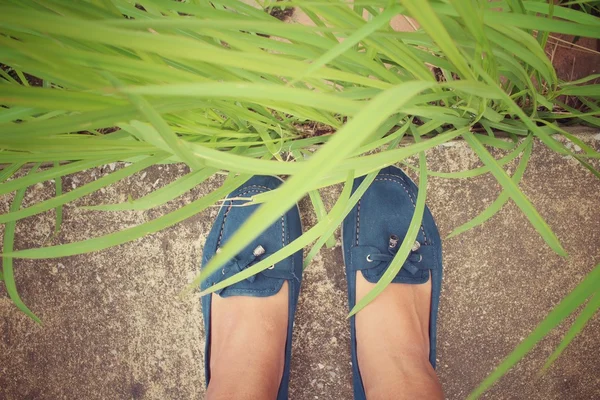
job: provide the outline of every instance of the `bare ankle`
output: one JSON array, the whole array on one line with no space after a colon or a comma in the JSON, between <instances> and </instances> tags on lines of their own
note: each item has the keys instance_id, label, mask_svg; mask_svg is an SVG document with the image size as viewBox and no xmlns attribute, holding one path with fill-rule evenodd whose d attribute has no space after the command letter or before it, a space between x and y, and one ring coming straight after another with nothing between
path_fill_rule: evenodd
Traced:
<instances>
[{"instance_id":1,"label":"bare ankle","mask_svg":"<svg viewBox=\"0 0 600 400\"><path fill-rule=\"evenodd\" d=\"M434 399L443 398L441 386L429 359L430 344L429 337L429 329L431 281L420 285L394 284L385 289L374 301L356 315L356 333L358 360L362 381L368 399ZM364 296L374 285L366 281L359 272L357 276L357 298Z\"/></svg>"},{"instance_id":2,"label":"bare ankle","mask_svg":"<svg viewBox=\"0 0 600 400\"><path fill-rule=\"evenodd\" d=\"M255 297L242 297L220 298L215 295L212 300L211 343L209 365L210 378L207 393L207 400L275 398L279 389L285 364L285 349L288 325L288 289L286 281L280 292L273 296L261 298Z\"/></svg>"},{"instance_id":3,"label":"bare ankle","mask_svg":"<svg viewBox=\"0 0 600 400\"><path fill-rule=\"evenodd\" d=\"M251 380L247 377L240 379L239 375L234 377L230 377L224 381L217 380L211 382L208 386L206 396L206 400L229 400L233 399L240 400L250 400L276 398L279 387L274 385L269 381L264 382L259 380Z\"/></svg>"}]
</instances>

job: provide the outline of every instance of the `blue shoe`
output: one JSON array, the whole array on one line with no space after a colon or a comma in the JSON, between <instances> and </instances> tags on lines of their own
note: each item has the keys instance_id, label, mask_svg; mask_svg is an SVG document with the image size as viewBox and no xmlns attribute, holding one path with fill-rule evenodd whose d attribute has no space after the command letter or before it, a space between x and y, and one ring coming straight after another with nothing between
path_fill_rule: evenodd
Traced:
<instances>
[{"instance_id":1,"label":"blue shoe","mask_svg":"<svg viewBox=\"0 0 600 400\"><path fill-rule=\"evenodd\" d=\"M293 322L302 278L302 251L299 251L260 273L214 293L222 297L240 296L267 297L277 294L283 286L284 281L288 280L289 296L288 325L283 377L279 388L277 400L285 400L288 396ZM201 286L203 290L237 273L274 253L300 236L302 231L298 207L293 207L228 263L205 280ZM245 204L240 200L226 200L222 206L205 244L202 262L202 268L229 239L241 225L259 206L232 207L232 205ZM226 198L239 197L248 197L277 188L282 183L278 178L266 176L254 176ZM206 338L205 353L205 374L207 387L210 380L210 343L211 300L213 293L202 297L202 308Z\"/></svg>"},{"instance_id":2,"label":"blue shoe","mask_svg":"<svg viewBox=\"0 0 600 400\"><path fill-rule=\"evenodd\" d=\"M414 212L418 187L397 167L388 167L381 170L373 182L344 221L342 229L343 252L347 279L350 310L356 305L356 273L360 270L366 280L376 284L388 267L404 238ZM421 228L407 260L392 283L422 284L427 282L431 275L432 282L431 311L430 318L430 362L435 369L436 351L436 327L442 276L442 256L441 239L430 211L426 206ZM366 399L357 357L355 318L350 319L351 327L351 350L353 373L354 399ZM357 188L365 177L354 180L353 191Z\"/></svg>"}]
</instances>

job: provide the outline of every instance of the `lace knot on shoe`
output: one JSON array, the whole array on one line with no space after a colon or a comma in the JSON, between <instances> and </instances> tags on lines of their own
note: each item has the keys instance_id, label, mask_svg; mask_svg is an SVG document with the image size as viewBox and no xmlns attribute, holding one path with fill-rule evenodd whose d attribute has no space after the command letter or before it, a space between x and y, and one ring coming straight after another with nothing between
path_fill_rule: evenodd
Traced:
<instances>
[{"instance_id":1,"label":"lace knot on shoe","mask_svg":"<svg viewBox=\"0 0 600 400\"><path fill-rule=\"evenodd\" d=\"M229 278L255 264L266 255L266 250L260 243L251 253L244 256L239 255L230 260L222 267L221 272L222 276L218 281L222 281ZM252 284L256 279L256 274L244 279ZM219 295L225 288L215 291ZM268 268L269 269L273 269L274 265ZM221 250L217 249L217 253Z\"/></svg>"}]
</instances>

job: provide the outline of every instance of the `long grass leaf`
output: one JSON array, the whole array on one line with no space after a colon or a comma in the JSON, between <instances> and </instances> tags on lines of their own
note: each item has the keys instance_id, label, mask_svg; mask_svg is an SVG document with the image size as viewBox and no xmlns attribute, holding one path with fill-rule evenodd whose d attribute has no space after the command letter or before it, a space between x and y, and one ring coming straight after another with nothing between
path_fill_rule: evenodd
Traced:
<instances>
[{"instance_id":1,"label":"long grass leaf","mask_svg":"<svg viewBox=\"0 0 600 400\"><path fill-rule=\"evenodd\" d=\"M410 13L412 17L416 19L423 28L437 44L447 57L456 67L463 78L469 78L473 76L471 70L465 60L452 40L452 36L448 32L429 2L429 0L403 0L402 3Z\"/></svg>"},{"instance_id":2,"label":"long grass leaf","mask_svg":"<svg viewBox=\"0 0 600 400\"><path fill-rule=\"evenodd\" d=\"M26 208L4 214L0 214L0 223L13 221L31 216L51 209L77 199L94 192L104 187L116 182L166 159L164 154L157 155L148 157L129 166L121 169L101 178L96 180L56 197L41 202Z\"/></svg>"},{"instance_id":3,"label":"long grass leaf","mask_svg":"<svg viewBox=\"0 0 600 400\"><path fill-rule=\"evenodd\" d=\"M234 178L219 188L199 199L175 211L134 227L102 236L77 242L47 247L29 249L12 252L3 253L3 257L20 258L30 258L35 259L63 257L73 255L97 251L139 239L144 236L174 225L200 212L209 207L235 189L250 177L246 175L241 175Z\"/></svg>"},{"instance_id":4,"label":"long grass leaf","mask_svg":"<svg viewBox=\"0 0 600 400\"><path fill-rule=\"evenodd\" d=\"M290 83L291 86L298 81L306 78L314 72L334 59L353 47L365 38L386 24L388 24L391 19L400 12L401 8L397 6L394 6L387 8L380 14L363 26L355 31L342 42L336 45L313 62L310 65L303 74Z\"/></svg>"},{"instance_id":5,"label":"long grass leaf","mask_svg":"<svg viewBox=\"0 0 600 400\"><path fill-rule=\"evenodd\" d=\"M592 295L588 302L569 329L561 341L561 342L554 351L548 358L543 367L541 372L545 372L549 368L583 329L600 308L600 291L596 291L596 293Z\"/></svg>"},{"instance_id":6,"label":"long grass leaf","mask_svg":"<svg viewBox=\"0 0 600 400\"><path fill-rule=\"evenodd\" d=\"M54 234L57 234L60 230L62 225L63 215L63 205L58 205L55 209L55 225ZM59 178L55 178L55 197L59 197L63 194L62 183L62 177L57 177ZM55 168L59 166L58 162L54 162Z\"/></svg>"},{"instance_id":7,"label":"long grass leaf","mask_svg":"<svg viewBox=\"0 0 600 400\"><path fill-rule=\"evenodd\" d=\"M150 85L120 88L120 92L160 96L187 96L197 98L216 98L254 101L258 103L281 102L313 107L346 115L354 115L363 107L360 103L325 93L317 93L313 91L282 86L264 84L235 82L212 82L208 83L194 83L163 85Z\"/></svg>"},{"instance_id":8,"label":"long grass leaf","mask_svg":"<svg viewBox=\"0 0 600 400\"><path fill-rule=\"evenodd\" d=\"M180 157L193 171L202 168L203 164L199 159L195 157L183 143L181 139L172 131L170 127L155 109L151 105L150 103L141 96L133 93L127 93L129 99L150 122L157 131L149 130L152 134L154 133L158 136L172 149L173 153ZM116 88L123 87L122 83L112 75L106 74L107 79L109 79Z\"/></svg>"},{"instance_id":9,"label":"long grass leaf","mask_svg":"<svg viewBox=\"0 0 600 400\"><path fill-rule=\"evenodd\" d=\"M52 168L34 174L30 174L7 182L0 185L0 194L6 194L34 184L85 170L114 162L119 159L114 158L102 158L89 161L77 161L62 165L56 165Z\"/></svg>"},{"instance_id":10,"label":"long grass leaf","mask_svg":"<svg viewBox=\"0 0 600 400\"><path fill-rule=\"evenodd\" d=\"M375 171L365 176L365 177L361 183L354 192L347 203L345 209L340 208L339 210L332 209L328 217L329 219L329 225L326 233L321 236L313 246L304 259L304 268L306 268L317 254L325 243L324 239L332 235L337 228L342 222L345 217L351 210L371 184L376 177L379 171ZM341 194L339 198L344 198Z\"/></svg>"},{"instance_id":11,"label":"long grass leaf","mask_svg":"<svg viewBox=\"0 0 600 400\"><path fill-rule=\"evenodd\" d=\"M295 203L304 194L311 189L312 185L360 145L362 139L370 134L394 112L418 93L432 86L430 82L407 82L382 93L374 99L354 118L350 121L324 146L308 161L300 172L294 175L277 190L277 197L259 207L256 212L249 217L221 250L223 250L214 256L193 282L199 283L244 248L253 238L257 236Z\"/></svg>"},{"instance_id":12,"label":"long grass leaf","mask_svg":"<svg viewBox=\"0 0 600 400\"><path fill-rule=\"evenodd\" d=\"M530 335L525 338L485 379L475 390L470 393L467 399L475 399L480 396L499 379L507 373L509 369L517 363L541 340L554 328L584 303L587 298L595 292L600 284L600 265L597 265L584 279L579 285L575 288L556 306L550 312L537 326Z\"/></svg>"},{"instance_id":13,"label":"long grass leaf","mask_svg":"<svg viewBox=\"0 0 600 400\"><path fill-rule=\"evenodd\" d=\"M0 183L4 182L15 174L24 164L25 163L16 163L14 164L8 165L4 167L0 173ZM0 188L2 187L1 185Z\"/></svg>"},{"instance_id":14,"label":"long grass leaf","mask_svg":"<svg viewBox=\"0 0 600 400\"><path fill-rule=\"evenodd\" d=\"M509 194L504 189L496 200L488 207L474 218L462 225L454 229L447 237L447 239L456 236L484 223L486 221L495 215L504 205L510 198ZM529 144L524 151L518 166L512 179L515 184L518 184L524 173L532 151L532 144L530 141Z\"/></svg>"},{"instance_id":15,"label":"long grass leaf","mask_svg":"<svg viewBox=\"0 0 600 400\"><path fill-rule=\"evenodd\" d=\"M343 205L338 198L329 215L338 217L330 219L331 221L324 220L318 223L298 238L277 252L229 278L220 282L201 292L199 296L203 296L241 281L262 271L305 247L316 239L320 237L322 238L331 226L338 226L359 200L376 176L378 171L366 176L362 184L357 188L345 205L345 208L341 214L339 212ZM200 281L197 276L182 292L184 295L196 289ZM343 188L349 187L351 189L351 185Z\"/></svg>"},{"instance_id":16,"label":"long grass leaf","mask_svg":"<svg viewBox=\"0 0 600 400\"><path fill-rule=\"evenodd\" d=\"M548 245L558 254L562 256L567 256L566 252L553 232L528 199L500 166L492 156L474 136L471 132L466 132L462 135L470 146L480 158L490 169L490 171L519 207Z\"/></svg>"},{"instance_id":17,"label":"long grass leaf","mask_svg":"<svg viewBox=\"0 0 600 400\"><path fill-rule=\"evenodd\" d=\"M328 218L327 210L320 195L318 190L313 190L308 192L314 210L317 218L317 221L320 222ZM335 238L332 234L325 241L327 248L331 248L335 246ZM292 152L296 160L300 160L304 158L303 157L300 151L296 150Z\"/></svg>"},{"instance_id":18,"label":"long grass leaf","mask_svg":"<svg viewBox=\"0 0 600 400\"><path fill-rule=\"evenodd\" d=\"M448 172L428 171L428 175L450 179L461 179L479 176L489 172L489 167L483 166L468 170L453 172ZM510 153L503 157L497 160L498 166L503 166L518 157L533 140L533 136L529 135Z\"/></svg>"},{"instance_id":19,"label":"long grass leaf","mask_svg":"<svg viewBox=\"0 0 600 400\"><path fill-rule=\"evenodd\" d=\"M23 312L38 324L41 324L41 320L27 307L20 297L18 293L14 277L13 263L13 259L4 255L2 256L2 277L4 281L7 293L17 308ZM16 225L16 221L11 221L5 224L3 244L3 249L4 253L12 252L14 247L14 242ZM23 188L17 191L10 207L10 212L16 212L20 207L24 197L27 188ZM40 164L36 164L28 173L33 174L39 168Z\"/></svg>"},{"instance_id":20,"label":"long grass leaf","mask_svg":"<svg viewBox=\"0 0 600 400\"><path fill-rule=\"evenodd\" d=\"M159 206L185 193L203 182L218 171L216 169L204 168L202 170L196 171L176 180L161 188L141 198L128 202L113 204L90 206L85 206L80 208L91 210L108 211L139 210L145 210Z\"/></svg>"},{"instance_id":21,"label":"long grass leaf","mask_svg":"<svg viewBox=\"0 0 600 400\"><path fill-rule=\"evenodd\" d=\"M336 203L337 208L320 220L326 223L326 230L313 246L304 260L303 267L306 268L312 260L314 256L318 253L325 243L331 238L335 246L335 239L333 235L339 225L337 222L341 217L346 205L348 202L352 193L352 185L354 177L353 172L350 172L346 181L343 189Z\"/></svg>"}]
</instances>

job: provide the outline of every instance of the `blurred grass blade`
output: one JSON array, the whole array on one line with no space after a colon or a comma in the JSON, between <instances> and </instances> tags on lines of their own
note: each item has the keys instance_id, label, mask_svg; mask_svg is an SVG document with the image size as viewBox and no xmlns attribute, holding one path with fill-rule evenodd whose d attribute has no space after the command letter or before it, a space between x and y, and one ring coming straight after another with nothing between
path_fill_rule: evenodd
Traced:
<instances>
[{"instance_id":1,"label":"blurred grass blade","mask_svg":"<svg viewBox=\"0 0 600 400\"><path fill-rule=\"evenodd\" d=\"M503 190L497 199L493 203L477 216L466 223L453 230L447 237L447 239L458 235L482 224L500 211L504 204L508 201L510 197L506 190ZM528 163L532 150L532 143L530 140L528 145L524 151L518 166L511 180L517 185L522 178Z\"/></svg>"},{"instance_id":2,"label":"blurred grass blade","mask_svg":"<svg viewBox=\"0 0 600 400\"><path fill-rule=\"evenodd\" d=\"M345 209L335 210L333 208L329 215L330 220L328 230L313 246L305 258L304 263L304 268L306 268L312 260L319 252L325 242L324 238L328 237L327 235L333 235L334 231L342 224L345 217L352 209L360 199L364 193L375 179L379 171L374 171L366 176L354 192L347 203ZM339 198L343 198L341 194Z\"/></svg>"},{"instance_id":3,"label":"blurred grass blade","mask_svg":"<svg viewBox=\"0 0 600 400\"><path fill-rule=\"evenodd\" d=\"M422 27L431 37L457 69L457 70L463 78L470 78L474 75L453 41L451 36L448 32L430 4L429 0L402 0L401 3L406 7L410 14Z\"/></svg>"},{"instance_id":4,"label":"blurred grass blade","mask_svg":"<svg viewBox=\"0 0 600 400\"><path fill-rule=\"evenodd\" d=\"M24 164L25 163L16 163L4 167L0 173L0 183L4 182L15 174ZM2 187L1 184L0 187Z\"/></svg>"},{"instance_id":5,"label":"blurred grass blade","mask_svg":"<svg viewBox=\"0 0 600 400\"><path fill-rule=\"evenodd\" d=\"M63 215L63 205L58 205L55 209L55 215L56 213L55 220L56 220L55 225L54 234L56 235L60 230L62 225ZM58 176L55 180L55 197L61 196L63 192L62 187L62 178ZM59 166L58 162L54 163L55 168Z\"/></svg>"},{"instance_id":6,"label":"blurred grass blade","mask_svg":"<svg viewBox=\"0 0 600 400\"><path fill-rule=\"evenodd\" d=\"M515 147L515 143L511 141L508 141L489 136L479 134L475 134L476 138L483 144L489 146L505 150L511 150Z\"/></svg>"},{"instance_id":7,"label":"blurred grass blade","mask_svg":"<svg viewBox=\"0 0 600 400\"><path fill-rule=\"evenodd\" d=\"M489 172L490 170L488 166L483 166L472 169L454 172L448 172L428 171L428 175L450 179L461 179L479 176ZM516 158L523 153L524 149L531 143L533 139L532 135L529 135L510 153L503 157L497 160L498 166L503 166Z\"/></svg>"},{"instance_id":8,"label":"blurred grass blade","mask_svg":"<svg viewBox=\"0 0 600 400\"><path fill-rule=\"evenodd\" d=\"M317 218L317 221L320 222L329 217L328 216L327 211L318 190L313 190L308 192L311 201ZM335 237L332 235L326 239L326 244L327 248L331 248L335 246ZM295 150L291 152L296 160L304 160L304 157L299 150Z\"/></svg>"},{"instance_id":9,"label":"blurred grass blade","mask_svg":"<svg viewBox=\"0 0 600 400\"><path fill-rule=\"evenodd\" d=\"M192 154L189 150L182 142L180 138L172 131L170 127L160 115L152 106L152 105L141 96L133 93L128 93L127 97L150 122L156 130L147 130L151 135L155 135L159 137L167 144L174 154L178 155L193 171L199 169L203 166L203 162ZM123 87L123 84L113 76L109 74L104 74L116 88Z\"/></svg>"},{"instance_id":10,"label":"blurred grass blade","mask_svg":"<svg viewBox=\"0 0 600 400\"><path fill-rule=\"evenodd\" d=\"M492 11L484 13L484 21L488 24L509 25L520 28L559 33L570 35L586 37L600 39L600 21L593 24L587 24L575 23L553 19L549 19L533 15L511 13L509 19L504 13Z\"/></svg>"},{"instance_id":11,"label":"blurred grass blade","mask_svg":"<svg viewBox=\"0 0 600 400\"><path fill-rule=\"evenodd\" d=\"M194 280L191 285L197 285L208 276L244 248L252 239L260 234L297 201L305 193L310 190L312 185L359 146L363 138L368 136L393 113L420 92L435 85L430 82L406 82L382 93L375 98L355 117L343 127L309 160L305 164L303 169L285 182L277 191L277 196L270 201L264 204L243 224L222 249L220 253L216 254Z\"/></svg>"},{"instance_id":12,"label":"blurred grass blade","mask_svg":"<svg viewBox=\"0 0 600 400\"><path fill-rule=\"evenodd\" d=\"M334 209L322 220L325 226L325 231L313 246L311 250L304 260L303 267L306 268L312 259L319 251L323 245L327 242L328 238L333 240L333 245L335 245L335 239L333 235L335 230L339 225L338 221L343 219L344 212L351 196L354 174L352 170L348 175L348 176Z\"/></svg>"},{"instance_id":13,"label":"blurred grass blade","mask_svg":"<svg viewBox=\"0 0 600 400\"><path fill-rule=\"evenodd\" d=\"M518 362L541 340L554 328L585 302L588 297L597 291L600 284L600 263L585 277L583 281L560 302L546 317L543 321L539 323L532 333L519 344L496 368L492 373L487 376L480 386L470 393L468 399L475 399L480 396L509 370L513 366Z\"/></svg>"},{"instance_id":14,"label":"blurred grass blade","mask_svg":"<svg viewBox=\"0 0 600 400\"><path fill-rule=\"evenodd\" d=\"M198 171L192 172L161 188L152 192L144 197L128 202L113 204L90 206L84 206L80 208L89 210L108 211L139 210L145 210L153 208L163 204L187 192L200 184L218 171L216 169L204 168Z\"/></svg>"},{"instance_id":15,"label":"blurred grass blade","mask_svg":"<svg viewBox=\"0 0 600 400\"><path fill-rule=\"evenodd\" d=\"M168 157L162 153L157 155L148 157L131 165L121 169L101 178L96 180L56 197L38 203L26 208L4 214L0 214L0 223L21 219L43 212L72 201L94 192L102 188L134 174L140 171L166 159Z\"/></svg>"},{"instance_id":16,"label":"blurred grass blade","mask_svg":"<svg viewBox=\"0 0 600 400\"><path fill-rule=\"evenodd\" d=\"M546 371L583 329L600 308L600 291L596 291L596 293L592 295L588 302L569 329L559 345L547 360L542 369L542 373Z\"/></svg>"},{"instance_id":17,"label":"blurred grass blade","mask_svg":"<svg viewBox=\"0 0 600 400\"><path fill-rule=\"evenodd\" d=\"M317 220L320 222L327 218L327 211L318 190L313 190L308 192L310 198L314 209L317 216ZM335 238L333 234L327 238L325 242L327 248L331 248L335 246Z\"/></svg>"},{"instance_id":18,"label":"blurred grass blade","mask_svg":"<svg viewBox=\"0 0 600 400\"><path fill-rule=\"evenodd\" d=\"M558 254L565 257L567 254L558 239L528 199L500 166L492 156L474 136L471 132L464 132L463 136L467 142L484 163L489 167L491 172L505 190L519 207L548 245Z\"/></svg>"},{"instance_id":19,"label":"blurred grass blade","mask_svg":"<svg viewBox=\"0 0 600 400\"><path fill-rule=\"evenodd\" d=\"M233 82L209 82L207 83L193 83L162 85L130 86L118 89L124 93L132 93L159 96L181 96L197 98L212 98L246 100L271 105L280 102L312 107L348 115L354 115L363 107L360 103L352 100L343 98L326 93L318 93L313 91L282 86L255 83Z\"/></svg>"},{"instance_id":20,"label":"blurred grass blade","mask_svg":"<svg viewBox=\"0 0 600 400\"><path fill-rule=\"evenodd\" d=\"M331 223L327 219L319 222L299 237L275 253L245 269L231 277L224 280L216 284L201 292L199 296L203 296L241 281L262 271L302 249L311 242L319 237L323 237ZM345 203L347 203L347 197L343 198L339 197L331 212L337 214L339 210L344 208ZM345 195L351 191L353 174L349 174L343 191ZM186 295L197 288L198 284L193 281L182 291L182 295Z\"/></svg>"},{"instance_id":21,"label":"blurred grass blade","mask_svg":"<svg viewBox=\"0 0 600 400\"><path fill-rule=\"evenodd\" d=\"M600 98L600 84L593 85L589 84L582 86L568 86L564 88L557 93L559 95L567 95L586 96L596 98Z\"/></svg>"},{"instance_id":22,"label":"blurred grass blade","mask_svg":"<svg viewBox=\"0 0 600 400\"><path fill-rule=\"evenodd\" d=\"M199 296L203 296L241 281L264 270L283 259L302 249L316 239L325 236L326 231L333 226L338 226L359 200L377 175L378 171L365 177L364 181L350 197L349 201L345 203L345 208L341 214L338 213L344 204L338 198L330 213L331 221L326 220L319 222L301 236L274 254L229 278L220 282L201 292ZM193 282L182 291L184 295L197 288L197 284ZM351 182L348 178L346 182ZM348 188L345 185L344 189Z\"/></svg>"},{"instance_id":23,"label":"blurred grass blade","mask_svg":"<svg viewBox=\"0 0 600 400\"><path fill-rule=\"evenodd\" d=\"M327 210L320 195L318 190L311 190L308 195L315 211L317 217L317 221L320 222L328 218L327 214ZM331 236L327 237L325 241L328 249L332 248L335 244L335 238L332 234ZM291 152L296 160L301 160L304 158L298 149Z\"/></svg>"},{"instance_id":24,"label":"blurred grass blade","mask_svg":"<svg viewBox=\"0 0 600 400\"><path fill-rule=\"evenodd\" d=\"M41 320L27 307L19 296L14 278L13 259L9 257L3 256L2 259L2 277L4 281L7 293L17 308L23 312L38 324L41 324ZM4 253L13 252L16 225L16 221L11 221L5 224L4 231L3 249ZM10 212L16 212L20 207L24 197L27 188L22 188L17 191L10 207ZM29 174L34 174L41 164L36 164L30 171Z\"/></svg>"},{"instance_id":25,"label":"blurred grass blade","mask_svg":"<svg viewBox=\"0 0 600 400\"><path fill-rule=\"evenodd\" d=\"M392 6L387 8L373 19L355 31L343 41L339 43L310 64L310 65L303 74L290 83L291 86L303 79L305 79L315 71L333 60L352 48L354 46L380 28L389 23L390 20L401 11L401 8L397 6Z\"/></svg>"},{"instance_id":26,"label":"blurred grass blade","mask_svg":"<svg viewBox=\"0 0 600 400\"><path fill-rule=\"evenodd\" d=\"M102 236L77 242L52 246L3 253L3 257L41 259L63 257L102 250L107 248L129 242L171 226L201 212L212 205L235 189L250 177L243 175L234 178L219 188L197 200L175 211L134 227Z\"/></svg>"}]
</instances>

